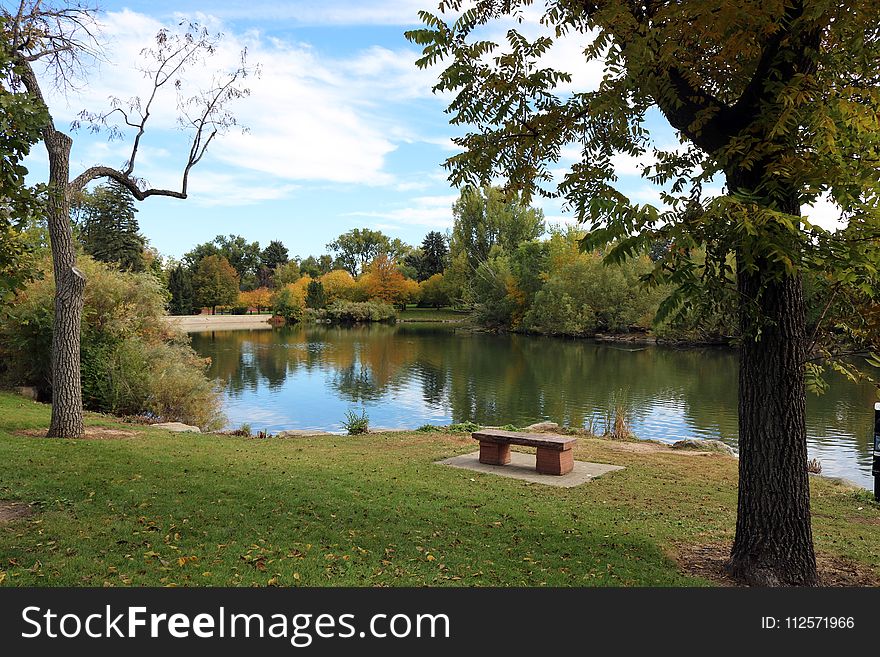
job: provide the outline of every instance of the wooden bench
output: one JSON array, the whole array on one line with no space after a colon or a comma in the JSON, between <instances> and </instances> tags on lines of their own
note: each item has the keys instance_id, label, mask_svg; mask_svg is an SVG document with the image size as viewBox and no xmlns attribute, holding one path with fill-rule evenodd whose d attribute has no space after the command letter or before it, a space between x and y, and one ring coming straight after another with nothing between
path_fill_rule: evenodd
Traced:
<instances>
[{"instance_id":1,"label":"wooden bench","mask_svg":"<svg viewBox=\"0 0 880 657\"><path fill-rule=\"evenodd\" d=\"M572 448L577 441L575 437L552 434L542 434L508 431L497 429L485 429L472 433L472 437L480 443L479 462L492 465L507 465L510 461L510 444L537 447L536 470L540 474L565 475L573 469L574 462Z\"/></svg>"}]
</instances>

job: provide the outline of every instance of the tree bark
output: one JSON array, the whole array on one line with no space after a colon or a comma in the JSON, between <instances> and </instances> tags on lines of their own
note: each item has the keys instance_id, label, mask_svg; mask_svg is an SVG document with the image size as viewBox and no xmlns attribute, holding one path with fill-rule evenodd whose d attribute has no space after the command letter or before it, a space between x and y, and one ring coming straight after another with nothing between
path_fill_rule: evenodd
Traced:
<instances>
[{"instance_id":1,"label":"tree bark","mask_svg":"<svg viewBox=\"0 0 880 657\"><path fill-rule=\"evenodd\" d=\"M739 473L738 508L735 539L727 569L732 576L743 583L760 586L817 586L817 574L811 527L809 479L807 471L806 423L804 366L807 343L803 289L800 275L783 271L781 265L764 256L756 258L755 269L748 269L738 253L737 284L739 295L741 333L739 383ZM731 189L752 187L762 176L760 170L727 175ZM791 193L777 203L781 210L792 215L801 215L796 193Z\"/></svg>"},{"instance_id":2,"label":"tree bark","mask_svg":"<svg viewBox=\"0 0 880 657\"><path fill-rule=\"evenodd\" d=\"M744 337L740 350L739 395L739 485L736 533L728 570L735 578L750 585L769 586L813 586L818 584L811 528L805 421L805 396L803 359L806 342L802 286L799 277L790 276L764 285L758 303L767 320L758 339ZM745 306L755 297L761 283L761 273L739 273L738 287Z\"/></svg>"},{"instance_id":3,"label":"tree bark","mask_svg":"<svg viewBox=\"0 0 880 657\"><path fill-rule=\"evenodd\" d=\"M84 435L80 369L81 326L85 277L76 267L75 252L70 221L69 176L69 160L72 141L67 135L52 129L44 138L49 158L50 170L47 215L56 287L52 340L52 410L48 437L78 438Z\"/></svg>"}]
</instances>

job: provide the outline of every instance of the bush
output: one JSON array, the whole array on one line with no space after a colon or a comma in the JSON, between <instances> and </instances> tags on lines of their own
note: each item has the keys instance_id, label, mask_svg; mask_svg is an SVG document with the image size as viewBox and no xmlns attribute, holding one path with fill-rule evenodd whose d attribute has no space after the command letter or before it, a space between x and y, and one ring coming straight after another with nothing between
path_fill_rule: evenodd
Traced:
<instances>
[{"instance_id":1,"label":"bush","mask_svg":"<svg viewBox=\"0 0 880 657\"><path fill-rule=\"evenodd\" d=\"M209 429L222 425L219 390L205 376L207 361L198 357L189 345L187 336L168 328L161 318L164 312L165 296L160 283L149 273L122 273L82 255L77 261L88 282L85 290L82 328L81 373L83 401L86 408L118 415L149 415L172 421L179 421ZM5 376L10 384L35 386L43 400L51 397L50 355L54 301L54 282L51 271L51 262L43 262L44 279L28 285L0 318L0 351L6 367Z\"/></svg>"},{"instance_id":2,"label":"bush","mask_svg":"<svg viewBox=\"0 0 880 657\"><path fill-rule=\"evenodd\" d=\"M305 308L304 295L300 294L298 289L293 286L287 286L277 291L273 297L273 313L278 316L282 317L287 323L296 323L302 321L305 315Z\"/></svg>"},{"instance_id":3,"label":"bush","mask_svg":"<svg viewBox=\"0 0 880 657\"><path fill-rule=\"evenodd\" d=\"M393 306L385 302L375 300L373 301L359 302L337 301L330 305L326 310L326 316L330 321L340 323L375 322L392 321L396 320L396 313Z\"/></svg>"},{"instance_id":4,"label":"bush","mask_svg":"<svg viewBox=\"0 0 880 657\"><path fill-rule=\"evenodd\" d=\"M369 419L365 411L362 411L360 416L349 410L346 413L345 418L342 423L342 425L349 435L355 435L368 433L369 429Z\"/></svg>"}]
</instances>

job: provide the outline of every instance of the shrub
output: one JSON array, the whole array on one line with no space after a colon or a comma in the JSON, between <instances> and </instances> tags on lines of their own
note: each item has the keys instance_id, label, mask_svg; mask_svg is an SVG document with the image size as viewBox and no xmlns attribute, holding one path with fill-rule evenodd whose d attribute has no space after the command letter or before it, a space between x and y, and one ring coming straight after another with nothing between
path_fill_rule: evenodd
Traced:
<instances>
[{"instance_id":1,"label":"shrub","mask_svg":"<svg viewBox=\"0 0 880 657\"><path fill-rule=\"evenodd\" d=\"M369 430L369 419L364 409L360 416L350 410L346 412L345 418L342 423L343 428L347 431L348 435L367 434Z\"/></svg>"},{"instance_id":2,"label":"shrub","mask_svg":"<svg viewBox=\"0 0 880 657\"><path fill-rule=\"evenodd\" d=\"M394 321L396 317L395 308L386 302L375 301L359 302L336 301L327 308L327 317L330 321L340 323L373 322Z\"/></svg>"},{"instance_id":3,"label":"shrub","mask_svg":"<svg viewBox=\"0 0 880 657\"><path fill-rule=\"evenodd\" d=\"M452 433L471 433L478 430L482 427L480 425L469 421L461 423L452 424L447 427L447 430Z\"/></svg>"},{"instance_id":4,"label":"shrub","mask_svg":"<svg viewBox=\"0 0 880 657\"><path fill-rule=\"evenodd\" d=\"M164 312L165 296L160 283L149 273L123 273L82 255L77 261L88 282L85 290L82 329L81 372L83 401L86 408L118 415L148 415L213 429L221 423L219 390L205 376L207 361L198 357L189 345L188 337L167 327L161 318ZM0 349L9 384L36 386L42 399L51 397L50 357L54 298L54 284L49 261L42 263L45 277L28 285L0 318Z\"/></svg>"},{"instance_id":5,"label":"shrub","mask_svg":"<svg viewBox=\"0 0 880 657\"><path fill-rule=\"evenodd\" d=\"M301 289L293 284L280 289L273 296L273 313L278 316L282 317L287 323L296 323L303 320L305 313L305 308L304 295L300 294Z\"/></svg>"}]
</instances>

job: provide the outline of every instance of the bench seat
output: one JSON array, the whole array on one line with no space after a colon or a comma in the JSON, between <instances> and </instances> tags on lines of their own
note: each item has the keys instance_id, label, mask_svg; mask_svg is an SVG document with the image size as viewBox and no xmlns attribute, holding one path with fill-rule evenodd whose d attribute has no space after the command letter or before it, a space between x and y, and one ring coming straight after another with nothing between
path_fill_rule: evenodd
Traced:
<instances>
[{"instance_id":1,"label":"bench seat","mask_svg":"<svg viewBox=\"0 0 880 657\"><path fill-rule=\"evenodd\" d=\"M536 470L541 474L564 475L573 469L574 462L572 448L577 441L576 437L553 434L543 434L507 431L498 429L485 429L472 433L472 438L480 442L479 462L492 465L507 465L510 461L510 444L537 447Z\"/></svg>"}]
</instances>

